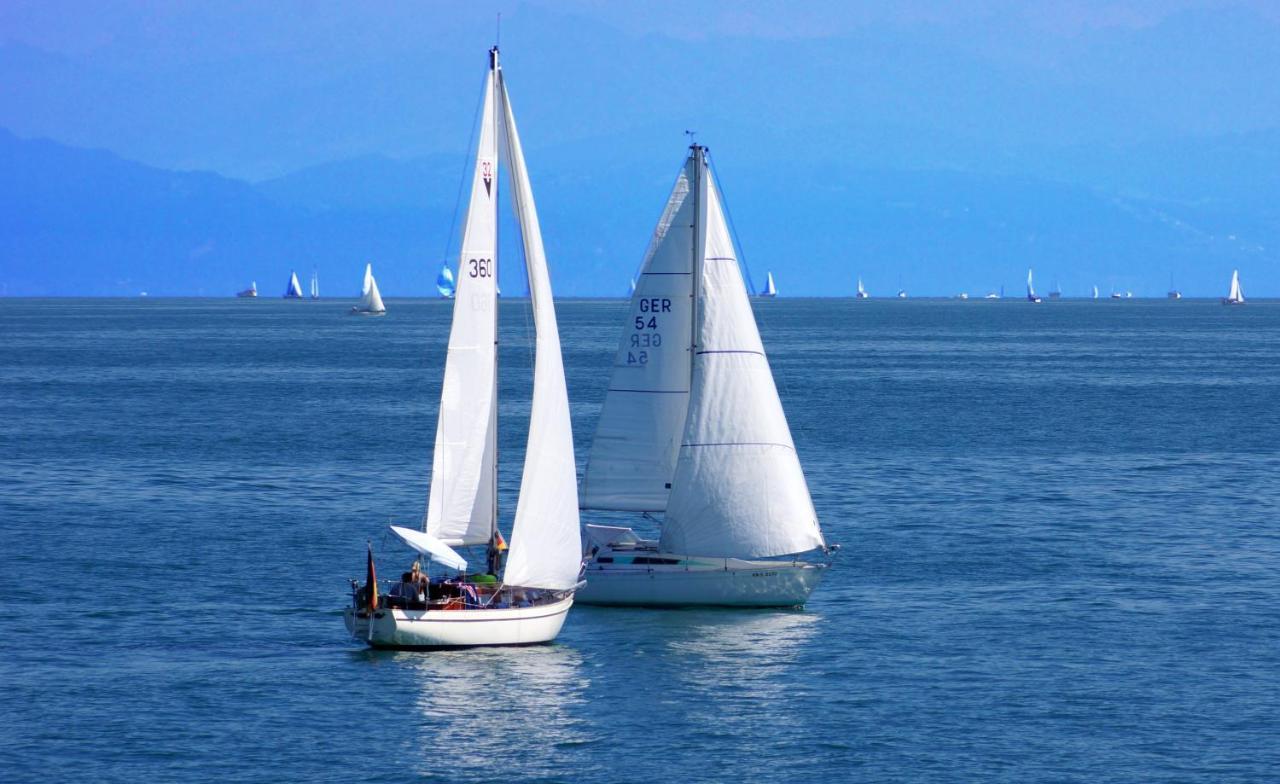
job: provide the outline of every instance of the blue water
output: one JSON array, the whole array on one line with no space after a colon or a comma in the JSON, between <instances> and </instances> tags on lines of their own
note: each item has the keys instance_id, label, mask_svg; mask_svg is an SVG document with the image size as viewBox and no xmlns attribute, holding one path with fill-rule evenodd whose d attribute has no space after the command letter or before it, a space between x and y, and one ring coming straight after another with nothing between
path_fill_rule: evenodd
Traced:
<instances>
[{"instance_id":1,"label":"blue water","mask_svg":"<svg viewBox=\"0 0 1280 784\"><path fill-rule=\"evenodd\" d=\"M371 652L346 638L340 617L349 577L362 575L365 539L373 539L388 572L401 567L384 523L419 519L425 500L449 304L390 300L385 319L347 318L343 301L0 300L0 781L645 781L1276 781L1280 767L1280 303L1225 308L1214 302L783 301L757 302L763 334L826 535L845 549L804 612L668 611L575 608L554 646L442 653ZM624 312L622 302L566 302L559 306L580 462L588 445ZM529 317L522 302L503 304L502 498L509 531L528 411Z\"/></svg>"}]
</instances>

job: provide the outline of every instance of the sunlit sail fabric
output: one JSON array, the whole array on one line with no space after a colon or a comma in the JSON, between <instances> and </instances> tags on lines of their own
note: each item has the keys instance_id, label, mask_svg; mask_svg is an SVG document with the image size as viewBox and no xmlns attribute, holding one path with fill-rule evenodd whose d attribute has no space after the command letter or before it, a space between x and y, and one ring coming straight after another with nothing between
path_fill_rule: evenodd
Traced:
<instances>
[{"instance_id":1,"label":"sunlit sail fabric","mask_svg":"<svg viewBox=\"0 0 1280 784\"><path fill-rule=\"evenodd\" d=\"M581 547L576 470L568 399L557 323L544 248L533 195L502 72L498 70L498 91L512 183L512 194L523 241L536 336L533 389L526 455L504 579L505 584L559 590L575 586L581 569Z\"/></svg>"},{"instance_id":2,"label":"sunlit sail fabric","mask_svg":"<svg viewBox=\"0 0 1280 784\"><path fill-rule=\"evenodd\" d=\"M694 166L691 158L678 176L645 255L616 354L609 385L584 474L581 503L583 508L634 511L658 511L665 510L688 405L690 367L692 271L693 267L693 202L688 193Z\"/></svg>"},{"instance_id":3,"label":"sunlit sail fabric","mask_svg":"<svg viewBox=\"0 0 1280 784\"><path fill-rule=\"evenodd\" d=\"M749 558L798 553L825 546L822 534L762 344L714 183L703 163L697 173L703 213L697 223L702 226L693 381L684 431L659 545L663 551L690 555Z\"/></svg>"},{"instance_id":4,"label":"sunlit sail fabric","mask_svg":"<svg viewBox=\"0 0 1280 784\"><path fill-rule=\"evenodd\" d=\"M431 484L425 519L426 532L452 546L488 543L495 527L496 347L496 214L498 162L494 71L486 79L477 153L463 239L433 457Z\"/></svg>"}]
</instances>

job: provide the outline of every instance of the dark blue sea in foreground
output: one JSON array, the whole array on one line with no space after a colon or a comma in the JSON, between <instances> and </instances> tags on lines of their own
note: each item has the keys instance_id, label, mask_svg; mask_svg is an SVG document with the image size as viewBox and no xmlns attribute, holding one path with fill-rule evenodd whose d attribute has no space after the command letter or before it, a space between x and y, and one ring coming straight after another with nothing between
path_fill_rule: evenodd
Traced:
<instances>
[{"instance_id":1,"label":"dark blue sea in foreground","mask_svg":"<svg viewBox=\"0 0 1280 784\"><path fill-rule=\"evenodd\" d=\"M575 608L553 646L438 653L371 652L346 637L339 614L372 539L387 577L411 560L383 535L388 521L419 521L425 502L450 304L389 299L386 318L347 318L343 301L0 300L0 781L615 782L1018 782L1277 781L1280 767L1280 302L1227 308L1210 301L765 301L755 307L826 536L845 548L805 611L663 611ZM625 309L621 301L559 304L580 466L592 433ZM531 327L526 302L503 302L502 526L509 531L525 436Z\"/></svg>"}]
</instances>

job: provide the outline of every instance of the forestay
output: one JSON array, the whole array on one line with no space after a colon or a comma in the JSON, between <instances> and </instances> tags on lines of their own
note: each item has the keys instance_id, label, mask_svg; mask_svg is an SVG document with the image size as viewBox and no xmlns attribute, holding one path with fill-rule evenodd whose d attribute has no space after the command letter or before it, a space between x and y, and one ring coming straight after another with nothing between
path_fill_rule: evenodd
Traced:
<instances>
[{"instance_id":1,"label":"forestay","mask_svg":"<svg viewBox=\"0 0 1280 784\"><path fill-rule=\"evenodd\" d=\"M495 279L497 168L497 143L495 121L495 81L492 69L486 79L479 142L463 239L434 450L431 483L425 521L427 532L452 546L489 543L495 525L496 349L496 294Z\"/></svg>"},{"instance_id":2,"label":"forestay","mask_svg":"<svg viewBox=\"0 0 1280 784\"><path fill-rule=\"evenodd\" d=\"M716 190L704 165L698 173L705 213L702 262L700 268L695 364L688 414L661 537L661 551L691 555L751 558L797 553L825 546L816 515L764 351Z\"/></svg>"},{"instance_id":3,"label":"forestay","mask_svg":"<svg viewBox=\"0 0 1280 784\"><path fill-rule=\"evenodd\" d=\"M576 475L568 399L557 322L543 244L532 191L512 110L500 69L498 81L514 203L523 241L536 336L533 390L527 447L510 549L503 581L510 585L561 590L575 586L581 569L581 546Z\"/></svg>"},{"instance_id":4,"label":"forestay","mask_svg":"<svg viewBox=\"0 0 1280 784\"><path fill-rule=\"evenodd\" d=\"M649 244L631 300L629 315L623 330L582 483L582 509L658 511L666 509L673 474L683 432L689 396L693 251L693 199L689 197L694 165L692 157L678 177Z\"/></svg>"}]
</instances>

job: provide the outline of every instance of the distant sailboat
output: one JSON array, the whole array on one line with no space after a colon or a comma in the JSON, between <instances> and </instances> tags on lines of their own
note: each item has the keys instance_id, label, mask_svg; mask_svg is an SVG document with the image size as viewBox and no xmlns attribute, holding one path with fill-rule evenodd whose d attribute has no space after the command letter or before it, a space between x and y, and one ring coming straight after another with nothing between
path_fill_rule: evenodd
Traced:
<instances>
[{"instance_id":1,"label":"distant sailboat","mask_svg":"<svg viewBox=\"0 0 1280 784\"><path fill-rule=\"evenodd\" d=\"M1096 284L1092 286L1092 299L1097 300L1099 297L1099 291Z\"/></svg>"},{"instance_id":2,"label":"distant sailboat","mask_svg":"<svg viewBox=\"0 0 1280 784\"><path fill-rule=\"evenodd\" d=\"M903 289L899 289L896 296L900 299L905 299L908 297L907 292Z\"/></svg>"},{"instance_id":3,"label":"distant sailboat","mask_svg":"<svg viewBox=\"0 0 1280 784\"><path fill-rule=\"evenodd\" d=\"M439 296L443 298L453 298L456 290L456 285L454 276L446 261L442 266L435 283Z\"/></svg>"},{"instance_id":4,"label":"distant sailboat","mask_svg":"<svg viewBox=\"0 0 1280 784\"><path fill-rule=\"evenodd\" d=\"M667 606L716 605L759 607L803 605L829 565L801 560L796 553L828 552L758 331L716 185L700 145L693 144L649 244L628 319L628 328L619 346L581 486L581 508L641 513L664 512L660 540L643 540L627 527L586 525L592 549L579 599L587 604Z\"/></svg>"},{"instance_id":5,"label":"distant sailboat","mask_svg":"<svg viewBox=\"0 0 1280 784\"><path fill-rule=\"evenodd\" d=\"M984 299L988 299L993 300L1002 298L999 293L992 291L994 292L990 292L984 296Z\"/></svg>"},{"instance_id":6,"label":"distant sailboat","mask_svg":"<svg viewBox=\"0 0 1280 784\"><path fill-rule=\"evenodd\" d=\"M964 300L968 300L969 296L967 292L962 292L957 295L957 299Z\"/></svg>"},{"instance_id":7,"label":"distant sailboat","mask_svg":"<svg viewBox=\"0 0 1280 784\"><path fill-rule=\"evenodd\" d=\"M1245 302L1240 283L1238 270L1233 270L1229 293L1228 296L1222 299L1223 305L1241 305Z\"/></svg>"},{"instance_id":8,"label":"distant sailboat","mask_svg":"<svg viewBox=\"0 0 1280 784\"><path fill-rule=\"evenodd\" d=\"M869 296L868 292L865 289L862 281L860 276L857 281L857 286L856 299L867 299Z\"/></svg>"},{"instance_id":9,"label":"distant sailboat","mask_svg":"<svg viewBox=\"0 0 1280 784\"><path fill-rule=\"evenodd\" d=\"M767 274L766 283L764 289L760 292L760 296L765 297L776 297L777 293L776 284L770 270Z\"/></svg>"},{"instance_id":10,"label":"distant sailboat","mask_svg":"<svg viewBox=\"0 0 1280 784\"><path fill-rule=\"evenodd\" d=\"M386 310L381 297L378 287L371 270L371 262L366 267L362 287L362 298L359 304L351 309L351 315L365 315L376 316L385 315Z\"/></svg>"},{"instance_id":11,"label":"distant sailboat","mask_svg":"<svg viewBox=\"0 0 1280 784\"><path fill-rule=\"evenodd\" d=\"M237 292L235 296L242 298L255 298L259 295L256 286L256 281L252 281L251 286L247 289Z\"/></svg>"},{"instance_id":12,"label":"distant sailboat","mask_svg":"<svg viewBox=\"0 0 1280 784\"><path fill-rule=\"evenodd\" d=\"M1034 303L1038 303L1043 302L1041 298L1035 294L1033 286L1032 275L1032 271L1030 268L1028 272L1026 285L1027 289L1027 301Z\"/></svg>"},{"instance_id":13,"label":"distant sailboat","mask_svg":"<svg viewBox=\"0 0 1280 784\"><path fill-rule=\"evenodd\" d=\"M393 527L393 532L414 549L454 570L466 565L452 547L486 547L488 572L422 582L403 581L401 594L386 605L381 604L370 556L366 587L355 590L343 617L350 634L376 648L432 648L545 643L556 637L573 602L583 561L570 411L552 290L528 173L495 46L490 52L490 69L486 79L470 199L460 253L460 268L444 370L427 509L421 528ZM498 305L496 292L500 141L505 141L500 160L507 162L530 286L534 333L532 393L527 408L528 435L509 549L498 528Z\"/></svg>"},{"instance_id":14,"label":"distant sailboat","mask_svg":"<svg viewBox=\"0 0 1280 784\"><path fill-rule=\"evenodd\" d=\"M319 294L318 275L314 269L310 284L310 298L314 300L319 298Z\"/></svg>"},{"instance_id":15,"label":"distant sailboat","mask_svg":"<svg viewBox=\"0 0 1280 784\"><path fill-rule=\"evenodd\" d=\"M285 298L302 298L303 295L299 280L295 272L291 270L291 274L286 291L283 296Z\"/></svg>"},{"instance_id":16,"label":"distant sailboat","mask_svg":"<svg viewBox=\"0 0 1280 784\"><path fill-rule=\"evenodd\" d=\"M1182 296L1181 292L1175 287L1172 273L1170 276L1170 289L1167 294L1167 298L1173 300L1180 300Z\"/></svg>"}]
</instances>

